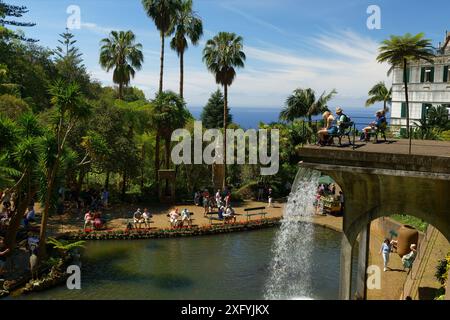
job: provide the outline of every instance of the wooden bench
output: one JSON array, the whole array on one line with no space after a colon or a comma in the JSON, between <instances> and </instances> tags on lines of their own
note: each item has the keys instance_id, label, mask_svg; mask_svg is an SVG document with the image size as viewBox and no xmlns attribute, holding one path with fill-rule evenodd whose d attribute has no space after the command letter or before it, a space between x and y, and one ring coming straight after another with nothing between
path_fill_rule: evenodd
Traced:
<instances>
[{"instance_id":1,"label":"wooden bench","mask_svg":"<svg viewBox=\"0 0 450 320\"><path fill-rule=\"evenodd\" d=\"M332 143L335 137L339 138L338 139L339 146L342 146L342 138L344 137L348 137L349 145L351 145L352 144L351 139L352 130L354 125L354 122L345 122L347 123L342 123L341 126L338 127L338 131L334 134L328 136Z\"/></svg>"},{"instance_id":2,"label":"wooden bench","mask_svg":"<svg viewBox=\"0 0 450 320\"><path fill-rule=\"evenodd\" d=\"M268 212L262 211L266 209L266 207L255 207L251 208L248 208L244 209L245 213L244 215L247 217L247 222L249 222L251 217L254 216L261 216L261 219L265 219L266 213ZM259 211L261 212L254 213L254 211Z\"/></svg>"}]
</instances>

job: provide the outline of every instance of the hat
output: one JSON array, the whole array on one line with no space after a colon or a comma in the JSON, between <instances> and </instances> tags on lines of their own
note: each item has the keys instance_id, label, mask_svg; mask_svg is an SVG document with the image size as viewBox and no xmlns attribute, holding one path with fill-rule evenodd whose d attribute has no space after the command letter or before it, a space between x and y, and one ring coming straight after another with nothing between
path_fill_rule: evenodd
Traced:
<instances>
[{"instance_id":1,"label":"hat","mask_svg":"<svg viewBox=\"0 0 450 320\"><path fill-rule=\"evenodd\" d=\"M342 113L343 112L342 108L338 107L337 109L336 107L336 113Z\"/></svg>"}]
</instances>

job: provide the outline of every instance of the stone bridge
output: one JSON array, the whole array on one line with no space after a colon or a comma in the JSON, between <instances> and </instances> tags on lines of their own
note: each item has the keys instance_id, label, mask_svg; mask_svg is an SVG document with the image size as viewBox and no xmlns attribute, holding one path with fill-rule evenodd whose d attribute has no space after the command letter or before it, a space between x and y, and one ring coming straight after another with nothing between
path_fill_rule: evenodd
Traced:
<instances>
[{"instance_id":1,"label":"stone bridge","mask_svg":"<svg viewBox=\"0 0 450 320\"><path fill-rule=\"evenodd\" d=\"M365 298L370 223L375 219L393 214L407 214L422 219L435 227L450 241L450 143L433 141L413 141L412 145L406 140L399 140L384 144L363 144L355 147L329 147L305 146L298 152L302 160L300 166L320 171L332 177L343 190L345 197L345 211L343 221L343 235L341 251L340 292L340 299L353 299L351 286L352 264L352 251L359 235L358 275L356 292L359 297ZM450 285L446 295L450 298Z\"/></svg>"}]
</instances>

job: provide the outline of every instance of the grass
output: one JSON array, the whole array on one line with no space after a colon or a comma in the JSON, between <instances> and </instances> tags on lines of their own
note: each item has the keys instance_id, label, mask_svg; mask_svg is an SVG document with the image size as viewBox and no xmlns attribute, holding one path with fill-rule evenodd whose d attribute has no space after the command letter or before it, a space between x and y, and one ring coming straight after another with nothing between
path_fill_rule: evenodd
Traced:
<instances>
[{"instance_id":1,"label":"grass","mask_svg":"<svg viewBox=\"0 0 450 320\"><path fill-rule=\"evenodd\" d=\"M390 217L390 218L403 224L412 226L413 227L422 232L425 232L428 225L428 223L418 218L407 215L395 214L391 216Z\"/></svg>"}]
</instances>

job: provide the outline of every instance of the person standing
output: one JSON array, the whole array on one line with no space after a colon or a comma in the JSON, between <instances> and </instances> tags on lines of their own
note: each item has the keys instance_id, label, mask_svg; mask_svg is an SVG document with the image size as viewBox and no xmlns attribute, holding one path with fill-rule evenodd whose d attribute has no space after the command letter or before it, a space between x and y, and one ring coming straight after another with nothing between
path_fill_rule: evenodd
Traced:
<instances>
[{"instance_id":1,"label":"person standing","mask_svg":"<svg viewBox=\"0 0 450 320\"><path fill-rule=\"evenodd\" d=\"M345 199L344 195L342 191L340 191L339 194L339 199L340 211L340 215L343 216L344 214L345 203Z\"/></svg>"},{"instance_id":2,"label":"person standing","mask_svg":"<svg viewBox=\"0 0 450 320\"><path fill-rule=\"evenodd\" d=\"M380 250L380 255L381 253L383 258L384 264L384 272L386 272L389 268L388 266L390 254L391 250L390 243L389 239L386 238L383 243Z\"/></svg>"},{"instance_id":3,"label":"person standing","mask_svg":"<svg viewBox=\"0 0 450 320\"><path fill-rule=\"evenodd\" d=\"M0 275L4 274L6 270L7 261L9 253L10 253L10 249L4 244L4 240L2 239L0 239Z\"/></svg>"},{"instance_id":4,"label":"person standing","mask_svg":"<svg viewBox=\"0 0 450 320\"><path fill-rule=\"evenodd\" d=\"M108 207L109 197L109 191L107 189L103 189L102 196L101 196L103 205L106 209Z\"/></svg>"}]
</instances>

